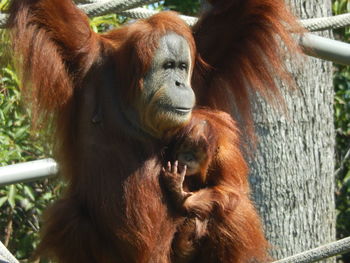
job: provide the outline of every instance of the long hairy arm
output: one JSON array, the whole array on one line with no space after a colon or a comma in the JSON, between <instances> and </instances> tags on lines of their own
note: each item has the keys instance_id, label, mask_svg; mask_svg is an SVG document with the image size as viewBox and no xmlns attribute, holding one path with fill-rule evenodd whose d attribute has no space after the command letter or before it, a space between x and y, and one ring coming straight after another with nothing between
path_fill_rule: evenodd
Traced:
<instances>
[{"instance_id":1,"label":"long hairy arm","mask_svg":"<svg viewBox=\"0 0 350 263\"><path fill-rule=\"evenodd\" d=\"M249 119L250 101L250 93L257 91L271 101L280 101L281 97L275 81L276 77L291 84L291 79L284 65L285 59L284 55L286 50L297 53L299 49L291 34L291 30L300 32L302 31L295 18L290 12L282 0L211 0L210 3L212 7L205 13L193 28L193 32L199 54L207 65L205 72L198 67L195 73L194 84L198 97L198 101L200 105L212 107L227 111L233 109L229 99L228 92L233 94L238 111L245 120Z\"/></svg>"},{"instance_id":2,"label":"long hairy arm","mask_svg":"<svg viewBox=\"0 0 350 263\"><path fill-rule=\"evenodd\" d=\"M73 4L71 0L14 0L11 5L10 10L10 17L8 25L12 33L12 39L18 71L19 71L24 92L30 97L34 108L34 113L42 113L54 111L65 105L73 93L73 87L82 76L90 67L96 57L97 51L97 46L96 37L89 27L88 18Z\"/></svg>"}]
</instances>

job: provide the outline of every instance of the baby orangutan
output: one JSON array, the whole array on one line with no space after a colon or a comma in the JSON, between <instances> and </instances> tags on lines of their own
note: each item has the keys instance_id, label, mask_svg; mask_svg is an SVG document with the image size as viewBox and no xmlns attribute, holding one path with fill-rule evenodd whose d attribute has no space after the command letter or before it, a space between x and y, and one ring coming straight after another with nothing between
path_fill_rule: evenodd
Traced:
<instances>
[{"instance_id":1,"label":"baby orangutan","mask_svg":"<svg viewBox=\"0 0 350 263\"><path fill-rule=\"evenodd\" d=\"M241 263L253 260L265 263L268 259L267 252L268 244L264 236L259 217L250 199L250 190L247 175L248 171L246 163L240 150L237 127L229 115L223 112L201 109L195 111L189 124L171 137L165 153L166 167L162 169L161 179L169 201L177 213L185 218L178 228L172 244L172 262L181 263L187 262L234 263Z\"/></svg>"}]
</instances>

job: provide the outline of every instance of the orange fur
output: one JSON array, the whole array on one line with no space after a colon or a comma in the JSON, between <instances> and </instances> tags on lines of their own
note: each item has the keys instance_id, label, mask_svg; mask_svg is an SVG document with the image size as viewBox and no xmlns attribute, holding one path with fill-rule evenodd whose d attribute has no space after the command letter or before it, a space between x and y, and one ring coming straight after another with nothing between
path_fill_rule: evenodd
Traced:
<instances>
[{"instance_id":1,"label":"orange fur","mask_svg":"<svg viewBox=\"0 0 350 263\"><path fill-rule=\"evenodd\" d=\"M257 92L276 105L283 105L283 100L275 80L280 79L291 85L293 83L284 62L285 60L286 50L293 52L293 56L301 50L291 36L290 30L297 32L303 31L295 18L286 7L284 1L278 0L221 0L219 1L208 1L213 4L213 8L204 14L193 28L194 35L199 55L210 66L204 73L199 70L194 75L193 84L197 97L197 101L199 105L230 112L235 109L237 116L243 123L242 127L252 136L254 131L251 113L251 105L252 95Z\"/></svg>"},{"instance_id":2,"label":"orange fur","mask_svg":"<svg viewBox=\"0 0 350 263\"><path fill-rule=\"evenodd\" d=\"M89 27L87 17L68 0L25 0L12 2L10 24L12 28L14 47L18 65L21 70L23 91L31 100L33 111L38 114L37 121L49 120L53 114L55 149L55 156L60 166L60 172L66 179L68 184L65 194L45 213L41 243L36 254L52 258L61 263L80 262L117 263L124 262L168 262L171 243L179 218L172 218L164 201L158 180L160 169L158 154L160 150L156 140L136 129L124 117L121 106L125 98L132 100L142 87L142 78L149 64L160 37L170 31L174 31L182 35L190 44L193 56L196 54L194 43L190 30L176 14L168 12L103 35L94 34ZM97 124L93 120L97 116ZM104 113L98 117L100 111Z\"/></svg>"},{"instance_id":3,"label":"orange fur","mask_svg":"<svg viewBox=\"0 0 350 263\"><path fill-rule=\"evenodd\" d=\"M190 149L194 151L196 147L202 147L205 140L205 149L209 162L208 166L197 175L186 176L183 187L193 193L183 201L182 205L188 217L195 216L191 221L187 220L179 227L173 245L175 262L209 262L240 263L253 261L262 262L268 262L268 242L265 240L259 217L250 199L250 194L247 165L240 150L240 142L236 125L227 113L211 110L202 109L194 111L191 122L170 138L169 145L164 158L173 161L176 153L183 143L189 144L194 148ZM205 233L197 231L198 227L206 229ZM204 251L202 246L206 247Z\"/></svg>"},{"instance_id":4,"label":"orange fur","mask_svg":"<svg viewBox=\"0 0 350 263\"><path fill-rule=\"evenodd\" d=\"M50 208L44 218L44 228L38 253L51 257L61 263L80 262L117 263L128 262L170 262L171 245L176 229L186 218L173 214L169 207L158 181L161 166L159 154L162 148L158 140L142 130L142 123L133 123L124 116L130 106L137 107L134 100L142 93L144 75L148 69L160 38L169 32L175 32L186 39L191 50L194 68L192 83L200 104L229 111L225 90L229 90L235 95L237 106L248 126L252 123L249 114L249 92L258 91L271 97L279 94L272 78L276 73L288 79L280 55L278 37L290 48L294 46L285 25L295 25L295 19L287 12L281 0L238 0L212 1L214 9L202 17L192 31L175 13L165 12L102 35L96 34L90 29L87 17L69 0L12 0L9 23L24 94L30 99L36 122L53 120L55 147L55 156L60 166L60 172L66 178L68 185L64 196ZM219 213L227 212L228 205L237 194L236 186L243 191L247 185L244 176L230 176L236 172L244 174L246 170L245 162L240 157L236 143L221 141L217 144L224 146L220 151L219 162L222 166L218 174L220 183L214 192L213 202L223 207L216 216L224 220L215 224L208 222L209 242L204 244L202 250L216 246L220 252L217 256L218 261L227 257L242 258L240 248L248 253L246 257L254 257L258 252L250 249L256 245L244 230L249 227L259 233L260 224L247 196L243 194L232 213L226 217ZM209 118L223 124L227 121L225 116L217 118L216 113L204 112ZM161 123L161 129L170 129L171 125ZM231 248L232 237L237 239L237 244ZM144 116L144 123L154 116ZM231 222L235 213L241 216ZM203 254L203 262L210 259ZM258 234L253 237L257 240L261 238Z\"/></svg>"}]
</instances>

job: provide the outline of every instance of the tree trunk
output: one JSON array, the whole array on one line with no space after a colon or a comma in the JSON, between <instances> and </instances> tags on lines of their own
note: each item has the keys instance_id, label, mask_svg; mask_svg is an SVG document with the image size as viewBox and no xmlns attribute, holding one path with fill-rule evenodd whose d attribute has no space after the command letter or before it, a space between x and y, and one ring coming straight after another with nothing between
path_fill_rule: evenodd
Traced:
<instances>
[{"instance_id":1,"label":"tree trunk","mask_svg":"<svg viewBox=\"0 0 350 263\"><path fill-rule=\"evenodd\" d=\"M272 246L272 256L277 260L335 240L335 214L334 191L334 142L332 64L318 59L306 58L299 67L291 65L299 90L285 93L285 97L288 111L284 118L280 112L276 112L259 99L255 106L255 117L257 132L259 136L258 149L251 164L251 177L254 199L263 219L266 234ZM331 1L321 0L296 0L294 5L297 16L303 18L331 16ZM328 260L323 262L334 262L334 260Z\"/></svg>"}]
</instances>

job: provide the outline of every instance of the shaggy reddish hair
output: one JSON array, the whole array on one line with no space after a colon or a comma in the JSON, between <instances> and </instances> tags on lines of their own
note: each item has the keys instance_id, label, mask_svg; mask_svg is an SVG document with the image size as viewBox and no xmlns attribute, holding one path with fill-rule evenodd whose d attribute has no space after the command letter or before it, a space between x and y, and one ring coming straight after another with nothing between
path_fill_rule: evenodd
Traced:
<instances>
[{"instance_id":1,"label":"shaggy reddish hair","mask_svg":"<svg viewBox=\"0 0 350 263\"><path fill-rule=\"evenodd\" d=\"M36 122L51 120L54 128L55 156L60 166L60 172L67 180L67 191L48 211L44 219L44 228L39 253L53 258L62 263L79 262L118 263L123 262L147 262L164 263L170 261L171 244L177 228L186 219L171 212L158 180L161 168L161 142L142 130L137 128L125 116L128 107L135 103L135 99L142 90L143 78L149 67L160 37L169 32L173 32L185 38L189 44L194 65L192 83L199 105L226 111L231 111L230 93L234 95L236 108L248 130L252 127L250 111L250 93L259 92L269 98L280 98L274 79L275 75L288 81L289 77L285 69L279 39L290 49L297 49L287 29L296 27L296 22L281 0L231 0L211 1L213 8L202 16L192 30L173 12L162 13L102 35L96 34L90 29L88 19L70 0L14 0L11 7L9 25L12 29L12 39L24 93L31 101ZM260 229L260 224L247 196L242 194L240 203L249 205L235 211L243 214L238 221L213 224L208 228L211 243L218 247L219 261L234 262L242 249L252 247L246 234L250 233L245 226L246 217L253 217L249 222L252 228ZM233 184L225 181L234 176L224 169L238 169L244 178L246 165L243 159L234 165L221 160L223 170L218 172L219 180L223 180L226 194L237 190ZM230 138L234 141L221 144L237 151L237 140ZM227 218L219 213L213 216L213 222ZM237 242L235 247L230 247L233 235ZM257 252L248 249L249 256L255 256ZM216 119L226 122L226 117L222 116ZM223 194L218 200L221 204L225 198ZM257 234L253 237L258 241L261 236Z\"/></svg>"},{"instance_id":2,"label":"shaggy reddish hair","mask_svg":"<svg viewBox=\"0 0 350 263\"><path fill-rule=\"evenodd\" d=\"M248 179L248 168L241 152L239 134L236 124L232 119L230 115L224 112L205 109L194 110L191 122L171 137L165 152L164 161L176 161L176 154L182 145L186 145L186 151L204 151L207 157L201 165L201 170L199 174L186 176L182 187L191 192L191 196L187 197L180 207L173 206L180 214L185 212L188 219L178 226L178 230L173 241L173 262L206 262L210 263L217 262L228 263L232 262L239 263L250 262L254 259L258 262L265 262L269 261L268 250L269 246L264 235L259 217L250 198L250 191ZM177 185L169 185L164 187L170 192L166 195L172 197L172 186L175 190ZM169 197L169 202L173 204L178 201Z\"/></svg>"}]
</instances>

